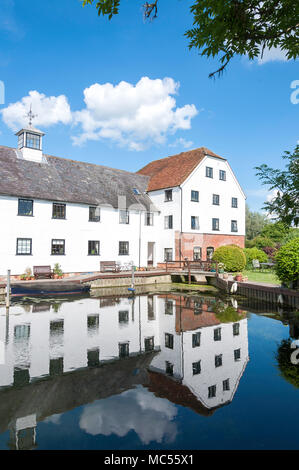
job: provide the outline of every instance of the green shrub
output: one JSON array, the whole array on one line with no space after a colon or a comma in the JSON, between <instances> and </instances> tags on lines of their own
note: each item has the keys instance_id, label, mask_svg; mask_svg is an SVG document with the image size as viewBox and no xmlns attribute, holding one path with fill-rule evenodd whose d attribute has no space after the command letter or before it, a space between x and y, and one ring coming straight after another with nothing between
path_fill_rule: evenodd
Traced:
<instances>
[{"instance_id":1,"label":"green shrub","mask_svg":"<svg viewBox=\"0 0 299 470\"><path fill-rule=\"evenodd\" d=\"M257 236L253 241L254 241L254 246L259 249L262 249L267 246L268 247L275 247L275 245L276 245L274 241L268 237L261 236Z\"/></svg>"},{"instance_id":2,"label":"green shrub","mask_svg":"<svg viewBox=\"0 0 299 470\"><path fill-rule=\"evenodd\" d=\"M297 237L287 243L280 248L275 257L276 262L275 266L275 270L277 275L282 282L287 285L294 284L298 283L299 275L299 238Z\"/></svg>"},{"instance_id":3,"label":"green shrub","mask_svg":"<svg viewBox=\"0 0 299 470\"><path fill-rule=\"evenodd\" d=\"M265 262L267 262L268 258L265 252L257 248L245 248L244 251L246 258L246 262L248 266L252 266L252 261L255 259L259 260L260 263Z\"/></svg>"},{"instance_id":4,"label":"green shrub","mask_svg":"<svg viewBox=\"0 0 299 470\"><path fill-rule=\"evenodd\" d=\"M216 249L213 256L212 260L224 264L224 269L229 272L238 272L243 270L246 264L246 257L242 249L235 245L226 245L220 247Z\"/></svg>"}]
</instances>

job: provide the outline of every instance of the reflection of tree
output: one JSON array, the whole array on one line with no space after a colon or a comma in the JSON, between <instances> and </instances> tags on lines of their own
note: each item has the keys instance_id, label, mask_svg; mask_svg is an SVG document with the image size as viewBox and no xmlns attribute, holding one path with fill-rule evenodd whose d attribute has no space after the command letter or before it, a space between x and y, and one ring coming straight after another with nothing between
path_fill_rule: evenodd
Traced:
<instances>
[{"instance_id":1,"label":"reflection of tree","mask_svg":"<svg viewBox=\"0 0 299 470\"><path fill-rule=\"evenodd\" d=\"M296 350L291 348L291 339L285 339L281 341L276 357L279 369L283 378L296 387L299 388L299 365L291 363L291 355Z\"/></svg>"},{"instance_id":2,"label":"reflection of tree","mask_svg":"<svg viewBox=\"0 0 299 470\"><path fill-rule=\"evenodd\" d=\"M217 317L221 323L227 323L236 322L245 317L246 313L242 311L241 312L236 309L232 306L227 306L227 304L218 304L218 305L214 307L214 311Z\"/></svg>"}]
</instances>

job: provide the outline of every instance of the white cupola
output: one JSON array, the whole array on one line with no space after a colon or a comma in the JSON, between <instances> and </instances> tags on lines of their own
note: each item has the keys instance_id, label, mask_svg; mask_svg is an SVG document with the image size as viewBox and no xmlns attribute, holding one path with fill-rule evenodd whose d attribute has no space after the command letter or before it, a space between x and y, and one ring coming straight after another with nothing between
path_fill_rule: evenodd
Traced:
<instances>
[{"instance_id":1,"label":"white cupola","mask_svg":"<svg viewBox=\"0 0 299 470\"><path fill-rule=\"evenodd\" d=\"M41 131L37 129L32 126L32 120L34 116L30 107L30 111L27 116L29 117L29 124L27 128L22 129L15 134L18 136L18 149L21 154L21 157L27 160L33 161L41 163L43 161L42 144L42 139L45 134Z\"/></svg>"}]
</instances>

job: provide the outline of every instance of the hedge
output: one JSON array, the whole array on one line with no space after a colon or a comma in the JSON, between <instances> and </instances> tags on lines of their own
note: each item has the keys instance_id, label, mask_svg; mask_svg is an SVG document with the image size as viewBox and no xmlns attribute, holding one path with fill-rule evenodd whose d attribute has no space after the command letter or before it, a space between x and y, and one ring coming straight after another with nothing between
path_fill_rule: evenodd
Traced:
<instances>
[{"instance_id":1,"label":"hedge","mask_svg":"<svg viewBox=\"0 0 299 470\"><path fill-rule=\"evenodd\" d=\"M268 258L265 252L264 251L257 248L245 248L244 251L246 258L247 265L251 265L252 267L252 261L255 259L259 260L260 263L265 262L267 262Z\"/></svg>"},{"instance_id":2,"label":"hedge","mask_svg":"<svg viewBox=\"0 0 299 470\"><path fill-rule=\"evenodd\" d=\"M281 247L277 253L275 257L276 264L275 265L275 270L277 275L282 282L287 285L292 284L298 284L299 274L299 238L295 238Z\"/></svg>"},{"instance_id":3,"label":"hedge","mask_svg":"<svg viewBox=\"0 0 299 470\"><path fill-rule=\"evenodd\" d=\"M216 249L213 255L213 260L224 264L224 269L229 272L238 272L243 270L246 264L246 257L242 249L236 245L226 245L220 247Z\"/></svg>"}]
</instances>

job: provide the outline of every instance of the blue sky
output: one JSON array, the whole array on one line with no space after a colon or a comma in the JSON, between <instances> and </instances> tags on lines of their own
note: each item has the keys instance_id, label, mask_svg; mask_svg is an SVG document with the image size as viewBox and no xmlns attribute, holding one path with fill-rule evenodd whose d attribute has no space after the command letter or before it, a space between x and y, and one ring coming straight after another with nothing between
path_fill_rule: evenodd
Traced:
<instances>
[{"instance_id":1,"label":"blue sky","mask_svg":"<svg viewBox=\"0 0 299 470\"><path fill-rule=\"evenodd\" d=\"M121 14L110 21L98 17L93 6L82 8L81 0L1 0L0 13L0 79L5 83L5 103L1 105L0 144L16 147L15 132L21 125L30 102L38 115L34 124L45 132L44 153L135 171L152 160L175 154L190 148L205 146L228 159L248 197L250 209L259 210L267 196L267 192L255 175L254 167L263 163L283 168L281 156L285 150L293 150L299 138L299 104L291 104L291 83L299 79L298 62L287 62L279 51L270 51L263 63L249 61L245 58L235 58L221 79L211 80L207 75L217 68L218 62L200 57L196 51L189 51L184 31L192 25L189 0L162 0L158 18L150 24L144 24L140 7L143 1L122 0Z\"/></svg>"}]
</instances>

